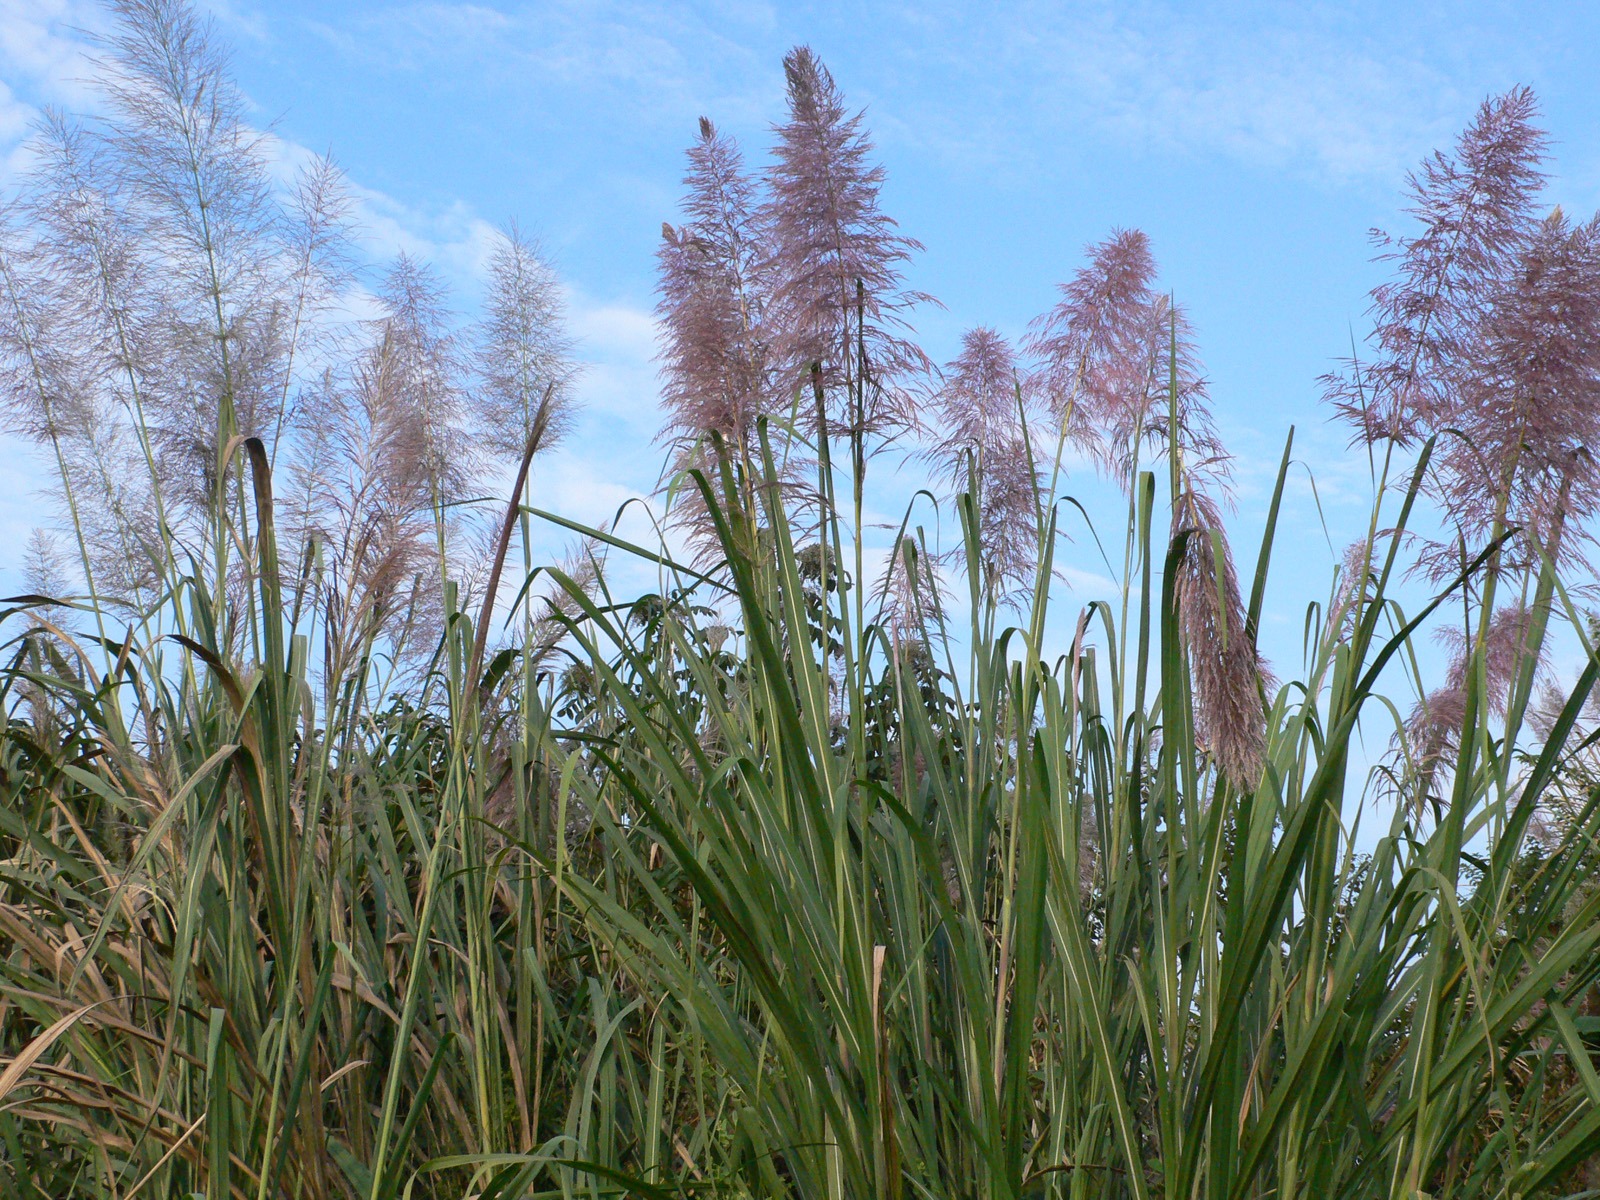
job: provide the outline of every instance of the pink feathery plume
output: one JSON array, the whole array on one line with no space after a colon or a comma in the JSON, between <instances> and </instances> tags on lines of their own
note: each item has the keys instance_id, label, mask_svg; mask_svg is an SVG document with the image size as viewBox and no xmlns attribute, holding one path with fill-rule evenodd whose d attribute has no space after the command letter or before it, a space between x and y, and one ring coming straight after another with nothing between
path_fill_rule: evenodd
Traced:
<instances>
[{"instance_id":1,"label":"pink feathery plume","mask_svg":"<svg viewBox=\"0 0 1600 1200\"><path fill-rule=\"evenodd\" d=\"M1450 653L1445 682L1419 702L1408 719L1406 733L1424 782L1422 793L1426 797L1440 766L1460 743L1466 712L1468 672L1472 668L1475 638L1461 628L1442 629L1437 636ZM1527 642L1533 611L1525 605L1509 604L1497 609L1483 635L1483 690L1479 703L1490 713L1503 714L1520 664L1529 652Z\"/></svg>"},{"instance_id":2,"label":"pink feathery plume","mask_svg":"<svg viewBox=\"0 0 1600 1200\"><path fill-rule=\"evenodd\" d=\"M739 452L750 449L757 418L767 412L765 323L767 298L760 267L761 247L753 216L753 184L745 174L737 144L702 118L699 138L689 151L684 208L691 221L681 227L665 226L658 256L658 313L662 326L663 400L668 415L663 437L679 440L714 431Z\"/></svg>"},{"instance_id":3,"label":"pink feathery plume","mask_svg":"<svg viewBox=\"0 0 1600 1200\"><path fill-rule=\"evenodd\" d=\"M785 396L806 385L812 364L820 364L835 415L850 422L848 391L859 384L863 398L861 421L867 429L886 431L916 426L918 391L932 371L931 361L908 335L907 311L932 297L902 288L902 268L922 245L901 233L879 205L885 170L871 161L873 146L863 127L863 113L850 115L831 75L808 47L800 46L784 57L789 115L777 129L778 141L767 177L769 195L760 213L770 241L774 340L780 387Z\"/></svg>"},{"instance_id":4,"label":"pink feathery plume","mask_svg":"<svg viewBox=\"0 0 1600 1200\"><path fill-rule=\"evenodd\" d=\"M1057 307L1034 323L1027 347L1041 362L1040 376L1047 400L1066 437L1091 449L1103 468L1130 492L1144 459L1166 454L1175 484L1171 536L1185 538L1175 586L1177 614L1194 673L1196 725L1222 773L1239 786L1250 786L1259 775L1265 737L1261 689L1269 680L1246 618L1216 496L1226 492L1229 462L1210 418L1209 396L1187 319L1169 297L1155 290L1156 267L1147 236L1136 230L1121 230L1088 249L1089 261L1062 289Z\"/></svg>"},{"instance_id":5,"label":"pink feathery plume","mask_svg":"<svg viewBox=\"0 0 1600 1200\"><path fill-rule=\"evenodd\" d=\"M1324 636L1328 638L1341 638L1349 636L1360 608L1370 600L1374 575L1380 564L1374 562L1375 546L1364 537L1349 544L1342 555L1334 594L1329 607L1324 628Z\"/></svg>"},{"instance_id":6,"label":"pink feathery plume","mask_svg":"<svg viewBox=\"0 0 1600 1200\"><path fill-rule=\"evenodd\" d=\"M1088 247L1089 262L1060 288L1061 299L1051 311L1034 321L1025 348L1042 365L1039 377L1051 413L1070 439L1097 451L1109 462L1100 434L1103 428L1143 417L1147 413L1153 384L1155 348L1152 344L1156 268L1147 236L1136 230L1116 230L1106 241Z\"/></svg>"},{"instance_id":7,"label":"pink feathery plume","mask_svg":"<svg viewBox=\"0 0 1600 1200\"><path fill-rule=\"evenodd\" d=\"M1527 235L1544 177L1541 169L1547 138L1533 123L1538 108L1530 88L1522 87L1484 102L1451 156L1438 151L1408 178L1412 214L1423 227L1415 236L1397 238L1374 230L1379 261L1395 263L1396 277L1372 291L1373 355L1369 362L1351 361L1343 372L1323 377L1324 396L1356 431L1356 439L1369 444L1386 438L1406 445L1448 426L1463 401L1460 384L1478 350L1483 318L1500 287L1506 256L1515 254Z\"/></svg>"},{"instance_id":8,"label":"pink feathery plume","mask_svg":"<svg viewBox=\"0 0 1600 1200\"><path fill-rule=\"evenodd\" d=\"M683 477L689 469L700 469L714 488L721 484L720 468L711 450L713 434L722 441L723 450L748 477L759 462L758 422L778 409L770 381L767 279L762 268L765 254L754 212L754 185L746 173L737 144L702 117L698 138L689 150L684 209L691 220L680 228L665 223L658 255L657 313L661 331L662 396L666 417L660 438L672 446L673 524L687 532L701 560L716 554L714 527L698 486Z\"/></svg>"},{"instance_id":9,"label":"pink feathery plume","mask_svg":"<svg viewBox=\"0 0 1600 1200\"><path fill-rule=\"evenodd\" d=\"M1070 440L1092 451L1127 489L1142 455L1162 452L1171 433L1170 402L1176 398L1179 451L1187 470L1223 479L1225 457L1211 422L1208 398L1186 316L1155 288L1156 268L1147 236L1139 230L1118 230L1104 241L1088 247L1089 260L1061 290L1058 305L1033 323L1026 349L1041 363L1040 380L1050 410Z\"/></svg>"},{"instance_id":10,"label":"pink feathery plume","mask_svg":"<svg viewBox=\"0 0 1600 1200\"><path fill-rule=\"evenodd\" d=\"M929 457L958 494L972 489L978 524L977 535L985 573L1000 601L1013 601L1030 585L1038 551L1039 477L1024 433L1024 413L1032 398L1033 381L1020 375L1011 345L991 328L979 327L964 333L961 353L945 370L943 384L934 398L944 435L929 451Z\"/></svg>"},{"instance_id":11,"label":"pink feathery plume","mask_svg":"<svg viewBox=\"0 0 1600 1200\"><path fill-rule=\"evenodd\" d=\"M1252 630L1248 629L1236 571L1217 506L1204 492L1187 488L1180 496L1173 515L1173 536L1186 536L1174 589L1178 620L1189 653L1193 675L1197 733L1212 754L1221 773L1239 787L1251 787L1260 776L1265 745L1265 726L1261 692L1273 686L1271 674L1257 650Z\"/></svg>"},{"instance_id":12,"label":"pink feathery plume","mask_svg":"<svg viewBox=\"0 0 1600 1200\"><path fill-rule=\"evenodd\" d=\"M1492 563L1494 571L1533 569L1542 554L1581 561L1589 536L1584 520L1600 502L1600 479L1589 450L1600 434L1600 236L1594 223L1573 226L1558 209L1542 219L1535 214L1544 182L1545 134L1534 124L1538 105L1525 86L1485 102L1450 156L1435 153L1411 179L1412 209L1422 230L1408 238L1380 237L1381 259L1397 264L1397 277L1373 291L1373 360L1325 379L1325 394L1367 443L1386 437L1402 443L1439 435L1427 488L1444 510L1456 536L1424 545L1416 566L1436 583L1451 577L1500 531L1514 534Z\"/></svg>"},{"instance_id":13,"label":"pink feathery plume","mask_svg":"<svg viewBox=\"0 0 1600 1200\"><path fill-rule=\"evenodd\" d=\"M1470 367L1459 384L1460 402L1452 407L1450 435L1439 443L1435 485L1463 544L1474 549L1487 543L1499 526L1517 531L1494 565L1498 570L1536 570L1541 556L1583 562L1583 545L1592 539L1584 521L1600 501L1600 475L1591 448L1600 445L1600 228L1593 222L1573 228L1558 209L1534 227L1482 319ZM1440 544L1426 550L1421 558L1431 577L1441 581L1461 568L1459 550Z\"/></svg>"}]
</instances>

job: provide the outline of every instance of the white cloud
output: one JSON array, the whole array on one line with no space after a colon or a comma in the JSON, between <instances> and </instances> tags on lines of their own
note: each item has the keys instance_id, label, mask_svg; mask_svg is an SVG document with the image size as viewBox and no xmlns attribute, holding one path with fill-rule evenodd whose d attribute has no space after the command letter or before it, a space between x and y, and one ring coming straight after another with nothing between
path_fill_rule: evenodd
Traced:
<instances>
[{"instance_id":1,"label":"white cloud","mask_svg":"<svg viewBox=\"0 0 1600 1200\"><path fill-rule=\"evenodd\" d=\"M346 56L375 70L470 72L514 93L553 86L584 95L624 119L648 121L689 109L716 113L733 126L766 123L782 101L776 58L792 41L815 40L825 52L859 38L858 23L874 41L870 80L857 64L849 85L853 101L870 105L878 133L968 163L1022 171L1046 157L1091 152L1082 134L1157 155L1210 153L1254 165L1310 171L1339 181L1392 178L1458 125L1481 86L1489 42L1449 15L1411 14L1374 27L1370 14L1352 15L1340 7L1228 5L1223 12L1163 0L1061 4L1053 0L1024 0L976 6L957 0L872 7L860 15L723 0L712 12L626 0L455 3L435 1L326 17L312 27ZM1451 55L1439 54L1439 37L1449 33Z\"/></svg>"},{"instance_id":2,"label":"white cloud","mask_svg":"<svg viewBox=\"0 0 1600 1200\"><path fill-rule=\"evenodd\" d=\"M265 14L246 0L199 0L200 6L218 25L230 35L236 35L258 43L267 43L271 41L271 27Z\"/></svg>"},{"instance_id":3,"label":"white cloud","mask_svg":"<svg viewBox=\"0 0 1600 1200\"><path fill-rule=\"evenodd\" d=\"M82 31L98 24L99 11L75 0L0 0L0 184L12 181L26 166L25 144L42 105L51 104L80 109L93 104L91 48Z\"/></svg>"},{"instance_id":4,"label":"white cloud","mask_svg":"<svg viewBox=\"0 0 1600 1200\"><path fill-rule=\"evenodd\" d=\"M388 262L402 253L433 264L459 286L482 280L497 235L494 226L458 200L443 208L430 210L411 205L386 193L352 182L351 188L356 204L355 219L361 246L375 262Z\"/></svg>"},{"instance_id":5,"label":"white cloud","mask_svg":"<svg viewBox=\"0 0 1600 1200\"><path fill-rule=\"evenodd\" d=\"M921 74L943 73L960 82L945 91L962 103L959 112L947 105L927 136L957 156L1032 160L1042 147L1059 146L1062 133L1082 129L1121 145L1165 155L1209 152L1256 165L1308 169L1335 179L1392 178L1459 121L1464 97L1454 75L1386 28L1384 38L1331 10L1305 5L1226 12L1168 3L1062 5L1030 2L979 11L954 3L925 9L914 54ZM1458 30L1457 58L1471 54L1470 39Z\"/></svg>"},{"instance_id":6,"label":"white cloud","mask_svg":"<svg viewBox=\"0 0 1600 1200\"><path fill-rule=\"evenodd\" d=\"M774 18L769 6L726 0L705 16L683 7L626 0L551 0L535 4L401 3L359 15L330 15L307 26L348 58L377 70L466 72L493 80L497 88L521 91L531 86L553 86L590 96L629 121L653 121L687 107L716 112L725 120L765 120L782 92L768 55L754 44L771 31Z\"/></svg>"},{"instance_id":7,"label":"white cloud","mask_svg":"<svg viewBox=\"0 0 1600 1200\"><path fill-rule=\"evenodd\" d=\"M658 330L655 318L647 312L621 305L608 304L583 309L575 318L574 331L589 342L641 362L648 361L654 355Z\"/></svg>"}]
</instances>

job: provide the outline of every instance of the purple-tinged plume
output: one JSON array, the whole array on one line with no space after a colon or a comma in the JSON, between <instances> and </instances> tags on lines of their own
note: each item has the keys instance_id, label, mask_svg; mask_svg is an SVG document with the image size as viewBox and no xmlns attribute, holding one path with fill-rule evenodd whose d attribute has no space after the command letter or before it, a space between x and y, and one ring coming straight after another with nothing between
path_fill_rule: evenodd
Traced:
<instances>
[{"instance_id":1,"label":"purple-tinged plume","mask_svg":"<svg viewBox=\"0 0 1600 1200\"><path fill-rule=\"evenodd\" d=\"M1325 396L1366 443L1389 439L1406 444L1445 427L1461 405L1463 380L1471 377L1485 319L1502 287L1507 261L1517 255L1535 218L1546 140L1533 123L1537 108L1532 91L1524 87L1484 102L1451 156L1437 151L1408 180L1412 214L1422 226L1417 235L1397 238L1374 230L1379 261L1395 263L1395 278L1372 291L1373 358L1324 379Z\"/></svg>"},{"instance_id":2,"label":"purple-tinged plume","mask_svg":"<svg viewBox=\"0 0 1600 1200\"><path fill-rule=\"evenodd\" d=\"M1238 787L1250 788L1260 776L1265 739L1262 687L1271 685L1271 676L1257 650L1252 630L1247 628L1244 607L1220 512L1212 499L1203 492L1186 488L1181 494L1173 513L1173 537L1186 536L1175 582L1175 599L1179 625L1190 656L1196 698L1195 715L1198 736L1213 756L1222 774Z\"/></svg>"},{"instance_id":3,"label":"purple-tinged plume","mask_svg":"<svg viewBox=\"0 0 1600 1200\"><path fill-rule=\"evenodd\" d=\"M778 141L767 177L769 193L760 213L770 241L774 345L779 387L786 397L806 385L812 364L820 364L830 399L830 418L854 423L849 400L851 389L860 387L860 423L868 430L890 431L916 425L916 395L933 368L928 357L908 335L907 311L930 296L902 289L902 268L922 245L903 235L879 205L885 170L871 161L873 148L860 113L851 116L831 75L809 48L801 45L785 56L789 118L777 128Z\"/></svg>"},{"instance_id":4,"label":"purple-tinged plume","mask_svg":"<svg viewBox=\"0 0 1600 1200\"><path fill-rule=\"evenodd\" d=\"M665 223L658 256L658 316L661 330L662 398L667 417L660 437L672 446L671 473L679 481L673 504L673 523L688 533L701 559L716 553L712 521L697 486L683 476L688 469L700 469L714 488L720 484L720 471L711 447L714 434L735 466L748 478L759 464L759 419L778 411L771 383L768 319L769 290L763 264L766 256L755 212L754 184L745 171L738 145L702 117L698 137L689 150L684 210L690 220L680 227Z\"/></svg>"},{"instance_id":5,"label":"purple-tinged plume","mask_svg":"<svg viewBox=\"0 0 1600 1200\"><path fill-rule=\"evenodd\" d=\"M1185 315L1156 288L1156 267L1146 234L1121 229L1088 249L1089 262L1062 288L1058 305L1034 323L1027 347L1040 362L1041 387L1065 438L1092 451L1102 467L1130 493L1143 466L1165 454L1173 483L1171 535L1185 540L1175 586L1177 615L1194 671L1197 728L1223 774L1239 786L1250 787L1259 774L1265 734L1260 690L1267 677L1246 619L1216 497L1226 491L1229 461L1211 422L1208 393Z\"/></svg>"},{"instance_id":6,"label":"purple-tinged plume","mask_svg":"<svg viewBox=\"0 0 1600 1200\"><path fill-rule=\"evenodd\" d=\"M1170 402L1176 399L1179 448L1185 470L1222 478L1224 454L1210 420L1208 398L1186 316L1155 288L1156 268L1147 236L1139 230L1118 230L1104 241L1086 248L1090 259L1060 291L1062 298L1055 308L1034 322L1026 348L1041 363L1040 380L1051 411L1070 441L1091 450L1127 489L1143 456L1163 450L1171 432Z\"/></svg>"},{"instance_id":7,"label":"purple-tinged plume","mask_svg":"<svg viewBox=\"0 0 1600 1200\"><path fill-rule=\"evenodd\" d=\"M1456 543L1427 547L1421 561L1433 579L1445 579L1461 568L1459 544L1476 551L1500 529L1517 531L1495 564L1499 570L1536 571L1541 555L1581 562L1592 537L1584 521L1600 503L1600 474L1593 452L1600 443L1600 227L1593 221L1573 228L1559 209L1534 225L1477 329L1471 358L1466 360L1449 411L1449 432L1440 438L1433 484L1459 536Z\"/></svg>"},{"instance_id":8,"label":"purple-tinged plume","mask_svg":"<svg viewBox=\"0 0 1600 1200\"><path fill-rule=\"evenodd\" d=\"M1474 663L1475 638L1460 628L1441 629L1439 639L1450 653L1445 682L1419 702L1408 719L1406 731L1422 783L1421 798L1426 798L1441 765L1459 745L1466 713L1468 674ZM1482 656L1483 676L1479 703L1492 715L1503 715L1519 667L1529 652L1528 639L1533 610L1523 605L1508 604L1497 609L1483 634Z\"/></svg>"},{"instance_id":9,"label":"purple-tinged plume","mask_svg":"<svg viewBox=\"0 0 1600 1200\"><path fill-rule=\"evenodd\" d=\"M961 354L945 368L943 384L934 399L943 434L928 455L956 493L971 492L977 513L977 537L985 574L998 600L1014 601L1031 583L1037 560L1039 529L1039 477L1024 430L1025 411L1031 400L1032 382L1019 373L1012 346L994 330L982 326L964 333Z\"/></svg>"},{"instance_id":10,"label":"purple-tinged plume","mask_svg":"<svg viewBox=\"0 0 1600 1200\"><path fill-rule=\"evenodd\" d=\"M1600 480L1591 451L1600 439L1600 226L1571 223L1559 209L1539 216L1546 143L1531 90L1520 88L1485 102L1451 155L1435 154L1410 178L1411 212L1422 228L1409 238L1379 236L1380 260L1395 263L1395 277L1373 291L1372 358L1325 379L1325 394L1364 442L1438 439L1426 487L1441 507L1454 536L1424 546L1417 565L1435 582L1450 578L1502 531L1513 535L1492 565L1498 572L1534 570L1542 556L1581 561L1590 536L1585 522L1600 503Z\"/></svg>"}]
</instances>

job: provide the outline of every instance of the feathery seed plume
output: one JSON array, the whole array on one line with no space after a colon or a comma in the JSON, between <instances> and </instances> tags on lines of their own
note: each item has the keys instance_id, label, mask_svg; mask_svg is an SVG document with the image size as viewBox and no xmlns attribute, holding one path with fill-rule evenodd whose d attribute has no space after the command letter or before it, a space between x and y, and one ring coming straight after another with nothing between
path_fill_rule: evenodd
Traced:
<instances>
[{"instance_id":1,"label":"feathery seed plume","mask_svg":"<svg viewBox=\"0 0 1600 1200\"><path fill-rule=\"evenodd\" d=\"M764 269L766 253L755 211L755 184L746 172L737 143L702 117L698 137L689 150L684 209L690 220L682 228L665 224L658 254L658 315L662 332L663 402L667 418L660 437L672 447L671 475L680 481L687 470L700 469L714 489L720 486L720 471L711 450L711 436L719 437L734 466L748 478L759 463L758 420L782 410L772 389L768 321L769 281ZM713 526L698 487L686 481L679 485L673 504L673 524L689 533L697 558L704 560L717 554Z\"/></svg>"},{"instance_id":2,"label":"feathery seed plume","mask_svg":"<svg viewBox=\"0 0 1600 1200\"><path fill-rule=\"evenodd\" d=\"M903 234L879 205L885 170L870 160L874 148L863 126L863 112L850 115L833 77L808 46L797 47L784 58L789 118L780 125L761 218L770 245L771 311L779 389L787 396L805 383L812 364L820 364L832 407L828 419L862 423L865 431L892 431L916 426L918 391L932 371L931 361L910 337L906 315L916 303L933 302L930 296L902 288L902 268L922 245ZM849 391L860 387L862 413L850 414Z\"/></svg>"},{"instance_id":3,"label":"feathery seed plume","mask_svg":"<svg viewBox=\"0 0 1600 1200\"><path fill-rule=\"evenodd\" d=\"M958 494L975 485L974 502L978 519L978 539L983 558L983 569L1000 601L1014 600L1029 587L1038 552L1039 477L1022 426L1032 398L1032 380L1019 373L1011 345L991 328L979 327L964 333L961 354L945 368L943 383L934 398L944 435L929 451L929 457Z\"/></svg>"},{"instance_id":4,"label":"feathery seed plume","mask_svg":"<svg viewBox=\"0 0 1600 1200\"><path fill-rule=\"evenodd\" d=\"M1167 296L1155 291L1156 267L1147 236L1136 230L1120 230L1088 249L1089 262L1061 289L1061 301L1034 323L1027 347L1041 362L1041 381L1053 415L1063 424L1063 436L1092 450L1102 466L1131 494L1137 474L1149 456L1167 454L1174 483L1171 536L1186 538L1175 591L1179 622L1194 669L1197 726L1223 774L1238 786L1251 786L1259 773L1264 742L1264 715L1259 689L1269 680L1248 628L1215 494L1224 494L1229 475L1227 456L1211 422L1208 393L1186 317Z\"/></svg>"},{"instance_id":5,"label":"feathery seed plume","mask_svg":"<svg viewBox=\"0 0 1600 1200\"><path fill-rule=\"evenodd\" d=\"M488 291L475 345L478 385L473 394L476 423L490 452L513 463L519 461L530 438L537 436L539 450L551 449L568 429L572 414L572 386L578 374L572 359L573 344L565 329L565 310L559 279L537 244L525 237L514 223L497 235L488 265Z\"/></svg>"}]
</instances>

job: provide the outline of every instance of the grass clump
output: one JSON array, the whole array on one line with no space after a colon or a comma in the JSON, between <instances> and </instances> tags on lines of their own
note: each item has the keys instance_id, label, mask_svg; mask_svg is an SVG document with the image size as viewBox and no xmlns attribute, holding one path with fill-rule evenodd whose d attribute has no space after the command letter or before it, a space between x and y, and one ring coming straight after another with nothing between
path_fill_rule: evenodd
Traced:
<instances>
[{"instance_id":1,"label":"grass clump","mask_svg":"<svg viewBox=\"0 0 1600 1200\"><path fill-rule=\"evenodd\" d=\"M1552 621L1593 642L1570 597L1590 467L1532 429L1491 447L1498 494L1415 560L1421 504L1477 482L1440 422L1575 383L1577 367L1498 394L1517 328L1570 348L1577 305L1550 305L1540 262L1580 274L1589 234L1525 218L1528 97L1487 105L1456 163L1422 178L1441 224L1460 206L1503 225L1478 234L1516 270L1418 238L1399 257L1413 304L1383 292L1378 364L1328 383L1374 451L1378 503L1328 598L1310 610L1304 669L1279 684L1256 652L1289 447L1252 568L1239 572L1222 528L1227 474L1190 331L1135 230L1104 240L1026 345L1033 373L994 330L975 330L937 388L905 325L901 268L917 247L880 214L866 136L809 50L786 59L791 114L764 198L709 120L691 156L690 225L667 229L661 263L673 519L689 560L597 528L565 567L535 566L530 465L565 424L571 372L547 266L514 231L495 256L488 318L470 339L453 336L427 272L402 261L379 289L383 318L325 343L284 333L334 279L320 241L285 241L232 109L213 105L209 127L166 123L153 55L223 78L188 10L154 0L120 5L118 116L85 142L56 122L35 204L72 197L60 174L90 142L114 157L161 131L211 132L191 193L232 186L234 223L211 232L181 221L190 192L137 187L53 212L55 234L6 250L8 397L58 464L85 597L38 542L34 594L7 600L0 705L0 1187L16 1197L584 1197L1379 1198L1592 1195L1600 1132L1600 794L1594 779L1596 657L1553 702L1537 688ZM952 488L959 544L942 549L907 517L875 582L864 527L869 469L930 398L945 428L927 454ZM1086 449L1126 498L1118 595L1059 624L1057 561L1068 449ZM1408 718L1378 690L1409 664L1431 619L1462 613L1448 681ZM472 444L518 468L509 504L475 517L459 450ZM333 173L305 181L302 230L331 228ZM1369 775L1355 740L1362 725L1395 729L1394 751ZM638 598L614 593L630 555L660 572L661 588ZM136 270L142 253L196 266L167 292ZM1397 597L1417 560L1436 590L1414 614ZM1456 304L1450 341L1429 340L1442 298ZM520 587L500 586L520 540Z\"/></svg>"}]
</instances>

